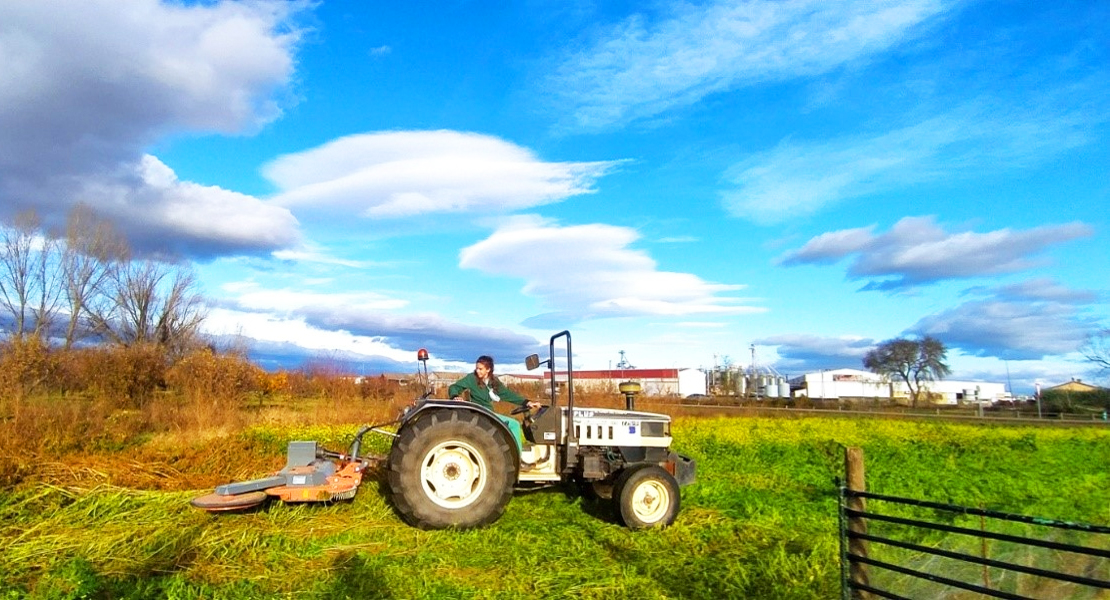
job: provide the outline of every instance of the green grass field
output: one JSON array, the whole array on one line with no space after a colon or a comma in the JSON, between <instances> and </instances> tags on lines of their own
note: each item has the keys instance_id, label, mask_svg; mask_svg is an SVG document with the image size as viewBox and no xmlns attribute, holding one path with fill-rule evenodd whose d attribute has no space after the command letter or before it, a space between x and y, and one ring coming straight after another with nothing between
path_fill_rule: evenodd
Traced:
<instances>
[{"instance_id":1,"label":"green grass field","mask_svg":"<svg viewBox=\"0 0 1110 600\"><path fill-rule=\"evenodd\" d=\"M473 531L420 531L404 525L392 512L375 478L365 482L355 500L328 506L272 504L248 513L212 515L190 508L189 499L219 482L262 475L283 465L284 443L290 439L316 439L341 450L356 427L336 426L297 429L271 425L186 441L151 438L121 449L105 449L26 468L32 474L0 494L0 598L664 598L839 598L836 477L841 475L844 446L861 446L865 453L869 489L877 492L1103 525L1110 524L1110 429L956 425L873 419L805 418L801 419L680 417L673 428L678 450L698 460L698 482L683 490L682 511L675 525L665 530L631 532L616 524L608 505L554 488L516 493L504 517L490 528ZM1102 577L1110 580L1110 566L1095 566Z\"/></svg>"}]
</instances>

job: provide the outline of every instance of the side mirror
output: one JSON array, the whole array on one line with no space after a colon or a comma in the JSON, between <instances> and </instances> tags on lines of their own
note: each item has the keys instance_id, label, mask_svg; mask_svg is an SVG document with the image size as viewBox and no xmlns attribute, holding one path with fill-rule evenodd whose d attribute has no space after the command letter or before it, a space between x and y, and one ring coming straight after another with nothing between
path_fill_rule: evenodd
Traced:
<instances>
[{"instance_id":1,"label":"side mirror","mask_svg":"<svg viewBox=\"0 0 1110 600\"><path fill-rule=\"evenodd\" d=\"M539 358L538 354L531 354L525 358L525 365L528 370L534 370L541 364Z\"/></svg>"}]
</instances>

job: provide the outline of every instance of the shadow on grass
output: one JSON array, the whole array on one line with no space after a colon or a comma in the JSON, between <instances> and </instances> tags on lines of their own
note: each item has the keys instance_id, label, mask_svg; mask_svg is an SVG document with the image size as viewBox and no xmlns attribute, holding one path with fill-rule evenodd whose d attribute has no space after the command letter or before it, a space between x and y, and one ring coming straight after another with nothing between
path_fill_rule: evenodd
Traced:
<instances>
[{"instance_id":1,"label":"shadow on grass","mask_svg":"<svg viewBox=\"0 0 1110 600\"><path fill-rule=\"evenodd\" d=\"M577 485L570 483L553 483L523 484L519 483L514 486L513 493L514 498L536 495L543 495L556 494L563 495L571 500L580 499L579 505L587 515L609 524L623 525L610 499L600 497L587 486ZM375 492L385 499L394 515L402 521L406 521L404 517L389 500L390 494L388 483L384 475L373 479ZM370 482L364 479L364 487L368 487Z\"/></svg>"},{"instance_id":2,"label":"shadow on grass","mask_svg":"<svg viewBox=\"0 0 1110 600\"><path fill-rule=\"evenodd\" d=\"M342 553L335 558L332 564L332 581L323 597L330 598L390 599L396 597L389 589L388 578L380 565L376 564L362 553Z\"/></svg>"}]
</instances>

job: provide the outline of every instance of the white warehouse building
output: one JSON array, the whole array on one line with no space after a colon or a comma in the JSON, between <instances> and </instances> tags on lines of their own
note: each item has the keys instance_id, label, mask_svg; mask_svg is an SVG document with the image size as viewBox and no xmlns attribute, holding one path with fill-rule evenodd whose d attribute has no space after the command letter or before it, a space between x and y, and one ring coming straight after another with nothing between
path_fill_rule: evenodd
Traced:
<instances>
[{"instance_id":1,"label":"white warehouse building","mask_svg":"<svg viewBox=\"0 0 1110 600\"><path fill-rule=\"evenodd\" d=\"M904 382L894 379L887 381L875 373L854 369L835 369L806 374L789 380L793 396L829 400L869 400L882 399L909 402L909 391ZM1011 397L1003 383L976 381L940 380L923 382L922 390L928 394L926 402L941 405L953 405L978 402L995 402Z\"/></svg>"}]
</instances>

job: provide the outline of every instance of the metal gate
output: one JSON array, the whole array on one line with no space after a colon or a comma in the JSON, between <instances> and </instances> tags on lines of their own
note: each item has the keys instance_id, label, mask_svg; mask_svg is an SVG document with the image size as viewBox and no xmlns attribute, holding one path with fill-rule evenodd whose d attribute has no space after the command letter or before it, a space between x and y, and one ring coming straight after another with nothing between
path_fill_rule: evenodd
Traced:
<instances>
[{"instance_id":1,"label":"metal gate","mask_svg":"<svg viewBox=\"0 0 1110 600\"><path fill-rule=\"evenodd\" d=\"M1013 599L1031 598L992 585L990 569L1002 570L1069 584L1075 589L1086 590L1092 598L1110 597L1097 591L1110 589L1110 544L1110 527L1105 527L994 511L977 508L865 492L863 475L862 452L857 448L849 448L846 457L847 480L840 485L839 509L842 595L843 600L877 597L908 600L904 590L883 588L871 582L872 568L902 575L899 581L926 580L946 588L974 592L986 597ZM1040 548L1081 558L1090 557L1081 573L1066 573L1059 570L991 558L987 549L988 540L1001 541L1027 548ZM876 558L872 554L872 545L901 549L915 556L940 558L981 566L982 580L976 583ZM893 524L885 529L909 531L925 530L965 536L964 540L980 540L982 551L977 555L897 539L890 534L876 535L867 531L871 522ZM1022 523L1041 531L1058 530L1082 532L1086 538L1095 540L1100 548L987 530L988 519L991 523L1008 522ZM894 515L874 510L875 507L909 506L928 509L939 515L961 515L979 517L979 529L935 521Z\"/></svg>"}]
</instances>

